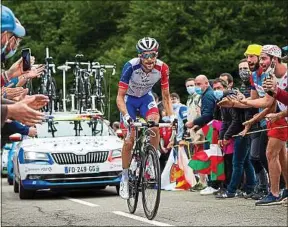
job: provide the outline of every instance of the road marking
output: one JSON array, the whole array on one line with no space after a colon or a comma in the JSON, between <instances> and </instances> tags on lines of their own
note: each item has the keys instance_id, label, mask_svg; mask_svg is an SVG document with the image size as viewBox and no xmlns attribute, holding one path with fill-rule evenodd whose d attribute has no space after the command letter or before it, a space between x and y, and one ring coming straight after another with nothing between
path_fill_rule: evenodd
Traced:
<instances>
[{"instance_id":1,"label":"road marking","mask_svg":"<svg viewBox=\"0 0 288 228\"><path fill-rule=\"evenodd\" d=\"M141 217L134 215L119 211L113 211L113 213L119 215L130 218L140 221L144 222L157 226L172 226L172 225L156 221L152 220L149 220L146 218Z\"/></svg>"},{"instance_id":2,"label":"road marking","mask_svg":"<svg viewBox=\"0 0 288 228\"><path fill-rule=\"evenodd\" d=\"M93 207L95 207L100 206L92 203L90 203L82 200L66 197L64 197L65 199L78 203L88 206Z\"/></svg>"}]
</instances>

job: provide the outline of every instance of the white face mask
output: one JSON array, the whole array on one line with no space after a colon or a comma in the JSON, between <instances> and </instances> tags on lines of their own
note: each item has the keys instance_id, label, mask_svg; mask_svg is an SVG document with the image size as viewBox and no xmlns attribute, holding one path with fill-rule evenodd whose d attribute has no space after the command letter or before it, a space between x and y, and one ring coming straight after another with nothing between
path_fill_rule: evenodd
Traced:
<instances>
[{"instance_id":1,"label":"white face mask","mask_svg":"<svg viewBox=\"0 0 288 228\"><path fill-rule=\"evenodd\" d=\"M191 95L195 93L195 86L190 86L186 88L189 95Z\"/></svg>"}]
</instances>

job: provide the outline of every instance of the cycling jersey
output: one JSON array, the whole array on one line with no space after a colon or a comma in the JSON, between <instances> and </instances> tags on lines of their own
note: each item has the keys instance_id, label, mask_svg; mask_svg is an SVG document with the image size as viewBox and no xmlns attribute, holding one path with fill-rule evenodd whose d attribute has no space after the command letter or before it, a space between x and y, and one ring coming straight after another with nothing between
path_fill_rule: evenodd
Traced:
<instances>
[{"instance_id":1,"label":"cycling jersey","mask_svg":"<svg viewBox=\"0 0 288 228\"><path fill-rule=\"evenodd\" d=\"M169 88L169 69L168 65L161 61L157 59L156 63L153 70L151 72L147 73L144 72L141 66L140 58L134 58L127 62L124 66L120 80L119 84L119 88L128 89L126 93L128 95L136 97L142 97L152 90L152 87L161 79L161 88L164 89Z\"/></svg>"}]
</instances>

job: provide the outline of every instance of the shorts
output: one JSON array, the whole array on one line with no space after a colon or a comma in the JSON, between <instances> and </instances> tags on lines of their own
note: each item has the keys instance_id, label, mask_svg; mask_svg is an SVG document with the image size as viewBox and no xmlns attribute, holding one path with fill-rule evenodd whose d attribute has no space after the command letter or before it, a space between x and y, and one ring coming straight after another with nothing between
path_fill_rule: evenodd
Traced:
<instances>
[{"instance_id":1,"label":"shorts","mask_svg":"<svg viewBox=\"0 0 288 228\"><path fill-rule=\"evenodd\" d=\"M288 126L287 122L285 118L281 118L283 119L278 120L273 123L272 123L269 121L267 121L267 129L269 129L267 135L269 137L276 138L284 142L288 140L288 127L279 129L273 129L273 128L285 126Z\"/></svg>"},{"instance_id":2,"label":"shorts","mask_svg":"<svg viewBox=\"0 0 288 228\"><path fill-rule=\"evenodd\" d=\"M125 102L128 113L133 120L137 120L136 119L138 113L140 114L139 116L145 119L146 119L146 117L152 114L156 114L159 115L159 111L153 95L151 91L145 95L141 97L136 97L128 95L125 96ZM125 128L123 123L122 114L120 114L120 125L121 129Z\"/></svg>"}]
</instances>

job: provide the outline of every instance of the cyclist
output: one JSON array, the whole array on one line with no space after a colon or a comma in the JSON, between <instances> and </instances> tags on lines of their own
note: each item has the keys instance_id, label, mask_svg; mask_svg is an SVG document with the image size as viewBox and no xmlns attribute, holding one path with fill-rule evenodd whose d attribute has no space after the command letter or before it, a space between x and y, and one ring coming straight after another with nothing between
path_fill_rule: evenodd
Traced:
<instances>
[{"instance_id":1,"label":"cyclist","mask_svg":"<svg viewBox=\"0 0 288 228\"><path fill-rule=\"evenodd\" d=\"M125 64L123 68L119 84L117 99L117 105L121 114L121 127L127 129L131 123L135 120L137 111L140 111L140 116L148 120L159 122L159 112L151 90L155 83L161 80L162 100L165 110L166 110L171 122L173 122L175 118L173 114L169 91L169 68L167 64L157 58L159 45L157 41L153 38L148 37L144 37L137 42L136 47L138 53L138 57L132 59ZM129 199L128 174L128 170L131 157L131 151L134 144L135 133L132 128L131 134L125 139L122 151L122 165L123 169L119 192L121 197L124 199ZM151 137L151 144L157 149L160 141L159 130L156 126L150 129L157 135L155 137Z\"/></svg>"}]
</instances>

